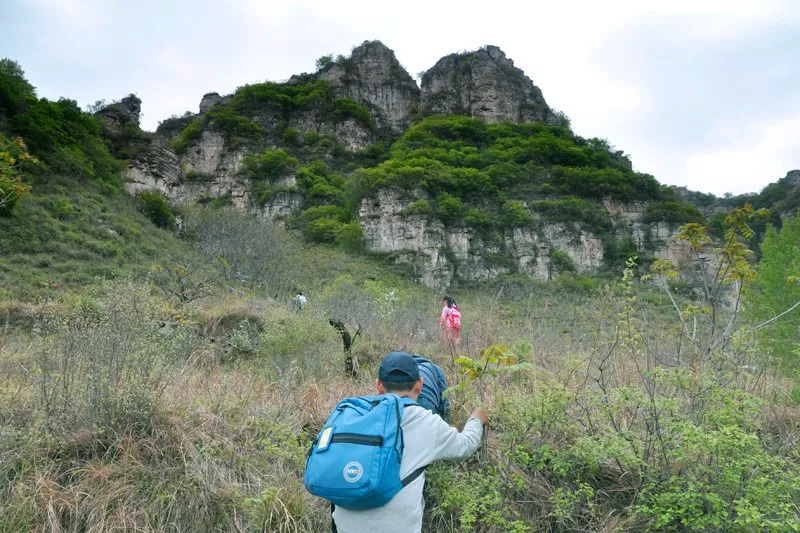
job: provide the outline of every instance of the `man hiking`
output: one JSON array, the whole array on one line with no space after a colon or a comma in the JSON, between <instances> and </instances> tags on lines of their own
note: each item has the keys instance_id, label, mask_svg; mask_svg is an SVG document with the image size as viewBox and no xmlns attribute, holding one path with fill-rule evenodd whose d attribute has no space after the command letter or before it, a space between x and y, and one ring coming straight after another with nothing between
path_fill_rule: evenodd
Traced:
<instances>
[{"instance_id":1,"label":"man hiking","mask_svg":"<svg viewBox=\"0 0 800 533\"><path fill-rule=\"evenodd\" d=\"M334 530L338 533L421 533L424 507L423 488L425 481L424 467L438 460L454 460L467 458L477 450L483 434L483 426L488 424L488 412L482 408L475 408L461 432L450 426L439 416L432 411L414 403L422 391L424 378L420 377L420 367L412 355L404 352L393 352L384 357L379 368L379 376L376 385L379 395L397 395L404 405L400 424L401 434L396 441L403 443L399 472L399 478L407 482L386 504L371 508L347 508L336 505L333 512ZM349 470L350 462L345 468L344 477L353 476L349 481L361 476L363 472ZM374 406L384 396L377 396L372 401Z\"/></svg>"},{"instance_id":2,"label":"man hiking","mask_svg":"<svg viewBox=\"0 0 800 533\"><path fill-rule=\"evenodd\" d=\"M304 309L308 299L304 296L302 291L298 291L298 293L292 300L292 306L293 310L297 313L301 313Z\"/></svg>"}]
</instances>

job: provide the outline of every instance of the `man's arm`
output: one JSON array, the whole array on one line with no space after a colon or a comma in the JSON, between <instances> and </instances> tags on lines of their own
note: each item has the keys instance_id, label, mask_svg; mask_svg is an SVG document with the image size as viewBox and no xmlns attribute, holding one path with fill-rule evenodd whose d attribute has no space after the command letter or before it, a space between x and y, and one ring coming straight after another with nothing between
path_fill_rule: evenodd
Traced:
<instances>
[{"instance_id":1,"label":"man's arm","mask_svg":"<svg viewBox=\"0 0 800 533\"><path fill-rule=\"evenodd\" d=\"M488 415L484 408L476 408L461 432L450 426L439 417L435 416L436 445L433 460L451 460L464 459L472 455L477 449L480 444L483 433L483 426L488 423Z\"/></svg>"}]
</instances>

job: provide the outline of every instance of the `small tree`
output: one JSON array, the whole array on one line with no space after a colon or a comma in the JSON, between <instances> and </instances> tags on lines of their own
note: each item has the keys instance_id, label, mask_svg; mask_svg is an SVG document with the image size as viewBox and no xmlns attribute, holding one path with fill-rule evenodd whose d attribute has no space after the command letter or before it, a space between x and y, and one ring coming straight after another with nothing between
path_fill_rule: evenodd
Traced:
<instances>
[{"instance_id":1,"label":"small tree","mask_svg":"<svg viewBox=\"0 0 800 533\"><path fill-rule=\"evenodd\" d=\"M22 181L22 166L26 164L31 165L38 165L38 160L27 152L27 148L20 136L11 141L0 133L0 216L9 216L18 201L32 189Z\"/></svg>"},{"instance_id":2,"label":"small tree","mask_svg":"<svg viewBox=\"0 0 800 533\"><path fill-rule=\"evenodd\" d=\"M183 304L212 295L215 282L215 276L202 270L198 265L179 260L173 260L166 266L154 265L151 271L150 280L169 298L174 298Z\"/></svg>"},{"instance_id":3,"label":"small tree","mask_svg":"<svg viewBox=\"0 0 800 533\"><path fill-rule=\"evenodd\" d=\"M464 356L460 357L455 361L465 379L457 385L446 389L448 394L461 389L472 383L476 385L479 398L483 403L486 399L485 391L487 378L493 378L505 373L531 369L531 364L526 362L519 362L517 355L507 345L494 344L481 351L477 360Z\"/></svg>"},{"instance_id":4,"label":"small tree","mask_svg":"<svg viewBox=\"0 0 800 533\"><path fill-rule=\"evenodd\" d=\"M768 348L771 354L784 360L793 358L798 342L798 331L800 331L800 314L787 312L795 309L800 299L800 217L791 217L785 221L779 233L773 226L768 226L765 237L761 245L762 256L753 285L747 296L747 315L759 324L759 341Z\"/></svg>"},{"instance_id":5,"label":"small tree","mask_svg":"<svg viewBox=\"0 0 800 533\"><path fill-rule=\"evenodd\" d=\"M158 227L169 229L174 227L176 223L176 219L165 197L154 191L142 191L136 195L136 208L154 223Z\"/></svg>"},{"instance_id":6,"label":"small tree","mask_svg":"<svg viewBox=\"0 0 800 533\"><path fill-rule=\"evenodd\" d=\"M335 64L335 59L334 61L333 55L329 54L328 55L324 55L320 57L316 60L316 66L317 70L323 70L329 68Z\"/></svg>"}]
</instances>

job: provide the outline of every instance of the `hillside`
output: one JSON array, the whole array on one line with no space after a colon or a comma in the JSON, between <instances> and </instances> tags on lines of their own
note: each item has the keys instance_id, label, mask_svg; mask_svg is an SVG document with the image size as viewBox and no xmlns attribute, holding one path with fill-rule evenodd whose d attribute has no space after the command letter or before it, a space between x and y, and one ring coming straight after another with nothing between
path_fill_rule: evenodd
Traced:
<instances>
[{"instance_id":1,"label":"hillside","mask_svg":"<svg viewBox=\"0 0 800 533\"><path fill-rule=\"evenodd\" d=\"M424 531L455 533L614 531L782 532L800 530L800 365L797 340L800 329L800 222L788 215L798 197L795 173L750 198L759 206L773 206L784 227L766 229L759 263L751 252L767 214L722 198L661 186L653 176L632 171L629 158L600 139L584 139L570 131L567 117L549 108L540 89L495 47L444 57L416 84L384 44L370 41L346 57L323 57L317 73L245 86L232 95L206 94L199 113L168 119L152 134L139 128L140 101L134 94L87 114L73 101L39 99L16 62L0 60L0 531L229 531L293 533L330 531L330 506L306 491L302 480L309 447L340 398L373 393L379 359L394 348L422 354L441 366L450 386L451 423L461 428L475 405L487 406L491 419L480 450L466 462L432 464L426 471ZM438 325L444 287L463 310L461 341L451 342ZM299 290L309 299L302 311L291 304Z\"/></svg>"},{"instance_id":2,"label":"hillside","mask_svg":"<svg viewBox=\"0 0 800 533\"><path fill-rule=\"evenodd\" d=\"M445 57L423 75L420 88L384 44L374 41L355 47L350 57L320 57L318 73L293 76L288 82L247 85L224 97L209 92L201 103L201 114L165 120L155 133L151 147L132 160L125 172L128 191L157 190L177 206L214 200L230 203L257 216L283 221L314 242L335 242L351 250L361 248L407 266L425 286L440 289L520 273L547 281L561 272L595 273L618 266L632 252L648 258L670 257L678 261L689 282L693 274L684 268L691 255L672 240L680 223L703 220L702 213L648 175L633 172L629 158L600 139L584 139L571 132L567 117L549 108L541 91L497 46Z\"/></svg>"}]
</instances>

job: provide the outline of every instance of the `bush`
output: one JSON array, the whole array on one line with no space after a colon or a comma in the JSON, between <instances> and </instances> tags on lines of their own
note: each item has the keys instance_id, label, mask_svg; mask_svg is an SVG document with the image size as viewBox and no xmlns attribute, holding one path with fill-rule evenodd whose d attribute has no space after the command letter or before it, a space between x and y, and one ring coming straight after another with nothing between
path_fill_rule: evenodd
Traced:
<instances>
[{"instance_id":1,"label":"bush","mask_svg":"<svg viewBox=\"0 0 800 533\"><path fill-rule=\"evenodd\" d=\"M260 180L273 181L290 173L297 167L298 160L282 149L272 150L267 149L258 155L251 154L244 156L243 163L245 171L250 178L256 180Z\"/></svg>"},{"instance_id":2,"label":"bush","mask_svg":"<svg viewBox=\"0 0 800 533\"><path fill-rule=\"evenodd\" d=\"M14 131L24 138L30 152L44 162L51 171L68 176L92 178L114 185L115 188L120 186L119 173L123 164L112 156L101 136L100 120L83 112L73 100L63 99L53 102L46 99L28 98L23 111L12 117L10 121Z\"/></svg>"},{"instance_id":3,"label":"bush","mask_svg":"<svg viewBox=\"0 0 800 533\"><path fill-rule=\"evenodd\" d=\"M236 144L256 138L263 132L261 127L248 118L238 114L229 107L217 105L213 107L203 115L191 121L182 131L179 137L171 142L171 146L176 153L180 153L186 150L190 142L201 137L204 128L211 122L217 125L223 133L226 141Z\"/></svg>"},{"instance_id":4,"label":"bush","mask_svg":"<svg viewBox=\"0 0 800 533\"><path fill-rule=\"evenodd\" d=\"M5 58L0 60L0 113L10 116L22 111L27 100L36 98L34 87L25 79L23 71L19 64L9 59Z\"/></svg>"},{"instance_id":5,"label":"bush","mask_svg":"<svg viewBox=\"0 0 800 533\"><path fill-rule=\"evenodd\" d=\"M368 127L372 127L372 117L366 106L347 98L338 98L333 101L333 111L332 115L335 120L339 121L343 121L351 118Z\"/></svg>"},{"instance_id":6,"label":"bush","mask_svg":"<svg viewBox=\"0 0 800 533\"><path fill-rule=\"evenodd\" d=\"M30 191L31 187L22 182L25 167L35 167L39 162L27 153L27 148L21 138L9 140L0 132L0 216L9 216L19 200Z\"/></svg>"},{"instance_id":7,"label":"bush","mask_svg":"<svg viewBox=\"0 0 800 533\"><path fill-rule=\"evenodd\" d=\"M157 226L163 228L170 228L174 227L176 223L176 219L165 197L154 191L142 191L136 195L136 208L141 212Z\"/></svg>"},{"instance_id":8,"label":"bush","mask_svg":"<svg viewBox=\"0 0 800 533\"><path fill-rule=\"evenodd\" d=\"M572 257L566 252L562 250L552 250L550 253L550 262L551 268L557 273L573 273L577 271Z\"/></svg>"},{"instance_id":9,"label":"bush","mask_svg":"<svg viewBox=\"0 0 800 533\"><path fill-rule=\"evenodd\" d=\"M581 223L595 231L609 229L611 225L607 212L595 202L574 197L564 199L548 200L542 200L531 202L531 209L541 214L544 219L550 222L562 222L566 223L573 222Z\"/></svg>"},{"instance_id":10,"label":"bush","mask_svg":"<svg viewBox=\"0 0 800 533\"><path fill-rule=\"evenodd\" d=\"M158 406L158 396L170 375L166 370L174 361L184 357L190 348L185 337L177 334L166 337L155 334L161 322L158 301L151 297L147 287L126 282L115 282L104 285L96 296L81 298L66 317L55 315L49 317L34 344L35 358L42 380L37 403L45 418L48 428L59 436L79 428L96 432L97 439L105 432L118 431L142 435L148 432Z\"/></svg>"},{"instance_id":11,"label":"bush","mask_svg":"<svg viewBox=\"0 0 800 533\"><path fill-rule=\"evenodd\" d=\"M649 205L647 209L641 218L641 222L648 223L657 222L661 221L681 224L691 222L703 223L704 218L702 212L693 206L676 202L657 202Z\"/></svg>"}]
</instances>

